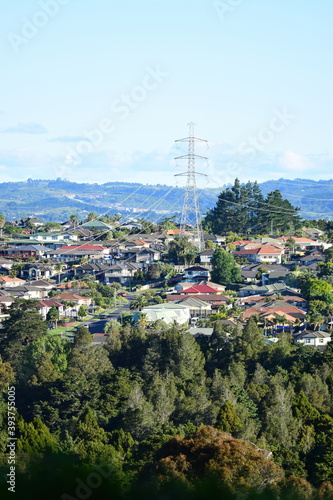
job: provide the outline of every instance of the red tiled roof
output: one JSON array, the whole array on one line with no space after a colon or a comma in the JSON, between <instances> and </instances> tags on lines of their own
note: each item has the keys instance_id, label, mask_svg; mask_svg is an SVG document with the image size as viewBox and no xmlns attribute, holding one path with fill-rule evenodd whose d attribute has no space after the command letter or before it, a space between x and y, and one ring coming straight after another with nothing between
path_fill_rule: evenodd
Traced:
<instances>
[{"instance_id":1,"label":"red tiled roof","mask_svg":"<svg viewBox=\"0 0 333 500\"><path fill-rule=\"evenodd\" d=\"M264 255L262 254L267 254L272 255L270 254L279 255L281 254L283 250L281 248L280 251L277 247L269 246L262 246L255 248L252 249L240 250L232 253L235 255L250 255L259 254Z\"/></svg>"},{"instance_id":2,"label":"red tiled roof","mask_svg":"<svg viewBox=\"0 0 333 500\"><path fill-rule=\"evenodd\" d=\"M296 307L292 306L282 306L272 307L258 306L254 306L244 311L243 316L243 320L249 319L252 315L257 314L263 317L273 315L281 315L279 316L286 315L291 316L294 318L301 318L301 319L305 317L305 312L300 309Z\"/></svg>"},{"instance_id":3,"label":"red tiled roof","mask_svg":"<svg viewBox=\"0 0 333 500\"><path fill-rule=\"evenodd\" d=\"M69 300L67 301L74 300L78 300L89 299L89 297L85 297L70 293L67 293L65 292L58 295L57 294L57 298L63 300Z\"/></svg>"},{"instance_id":4,"label":"red tiled roof","mask_svg":"<svg viewBox=\"0 0 333 500\"><path fill-rule=\"evenodd\" d=\"M71 289L72 287L72 282L67 282L69 283L60 284L62 285L57 286L57 289L61 290L62 289ZM78 282L75 284L75 288L89 288L89 286L87 283L83 282Z\"/></svg>"},{"instance_id":5,"label":"red tiled roof","mask_svg":"<svg viewBox=\"0 0 333 500\"><path fill-rule=\"evenodd\" d=\"M240 240L236 241L230 243L236 246L246 245L251 243L255 243L255 242L248 240Z\"/></svg>"},{"instance_id":6,"label":"red tiled roof","mask_svg":"<svg viewBox=\"0 0 333 500\"><path fill-rule=\"evenodd\" d=\"M287 241L291 238L292 239L297 243L319 243L316 241L308 238L300 237L290 237L282 236L275 239L285 242Z\"/></svg>"},{"instance_id":7,"label":"red tiled roof","mask_svg":"<svg viewBox=\"0 0 333 500\"><path fill-rule=\"evenodd\" d=\"M224 303L228 301L229 297L223 295L215 294L195 294L195 298L207 302ZM179 294L171 294L167 296L167 301L169 302L184 300L187 298L186 295L178 293Z\"/></svg>"},{"instance_id":8,"label":"red tiled roof","mask_svg":"<svg viewBox=\"0 0 333 500\"><path fill-rule=\"evenodd\" d=\"M42 307L53 307L51 306L59 307L63 306L63 304L54 300L42 300L44 301L40 301L39 304Z\"/></svg>"},{"instance_id":9,"label":"red tiled roof","mask_svg":"<svg viewBox=\"0 0 333 500\"><path fill-rule=\"evenodd\" d=\"M169 229L166 234L169 235L179 235L181 234L190 235L190 233L186 231L183 231L179 229Z\"/></svg>"},{"instance_id":10,"label":"red tiled roof","mask_svg":"<svg viewBox=\"0 0 333 500\"><path fill-rule=\"evenodd\" d=\"M219 293L219 290L216 289L207 285L197 285L186 289L179 292L181 294L206 294Z\"/></svg>"},{"instance_id":11,"label":"red tiled roof","mask_svg":"<svg viewBox=\"0 0 333 500\"><path fill-rule=\"evenodd\" d=\"M7 282L7 283L20 282L25 283L25 280L23 280L19 278L14 278L7 276L1 276L0 279L0 281Z\"/></svg>"}]
</instances>

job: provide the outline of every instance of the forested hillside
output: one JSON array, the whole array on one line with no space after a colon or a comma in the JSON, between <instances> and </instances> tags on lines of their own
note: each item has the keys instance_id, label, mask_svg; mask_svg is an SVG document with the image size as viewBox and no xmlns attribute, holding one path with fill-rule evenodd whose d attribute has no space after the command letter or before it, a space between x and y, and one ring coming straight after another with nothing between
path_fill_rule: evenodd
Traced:
<instances>
[{"instance_id":1,"label":"forested hillside","mask_svg":"<svg viewBox=\"0 0 333 500\"><path fill-rule=\"evenodd\" d=\"M244 329L225 327L219 320L215 323L213 336L196 339L180 326L168 326L161 321L148 325L142 318L137 326L120 324L114 321L110 326L108 343L104 346L92 346L89 332L82 326L73 343L48 335L46 325L37 312L36 301L26 301L12 308L4 326L7 335L1 338L0 349L1 355L0 370L3 395L1 402L3 419L6 410L5 395L8 386L16 386L17 416L17 488L24 489L27 498L39 498L37 492L48 486L48 498L75 498L76 476L84 483L91 471L106 465L114 471L107 481L101 481L98 495L115 493L113 498L135 498L125 496L126 489L144 493L150 498L162 498L159 493L164 488L175 493L165 498L217 498L217 491L226 491L230 499L253 488L262 492L264 498L324 498L323 493L332 492L333 468L333 354L331 343L323 354L310 347L292 344L288 335L282 333L278 344L266 345L261 331L252 318ZM0 437L3 471L7 468L5 451L7 440L6 429L3 425ZM49 478L40 478L38 473L41 463L48 463ZM200 489L200 480L204 485L205 497L193 497L193 485ZM57 481L60 471L64 478L62 482ZM282 495L285 488L288 493L288 497ZM2 486L4 493L7 487L3 481Z\"/></svg>"}]
</instances>

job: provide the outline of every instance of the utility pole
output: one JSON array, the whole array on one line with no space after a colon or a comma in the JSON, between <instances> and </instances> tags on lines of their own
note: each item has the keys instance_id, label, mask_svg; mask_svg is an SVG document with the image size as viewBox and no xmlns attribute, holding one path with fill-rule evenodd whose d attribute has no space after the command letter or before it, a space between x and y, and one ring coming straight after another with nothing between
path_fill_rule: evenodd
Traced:
<instances>
[{"instance_id":1,"label":"utility pole","mask_svg":"<svg viewBox=\"0 0 333 500\"><path fill-rule=\"evenodd\" d=\"M187 171L175 175L178 176L186 176L187 180L182 212L180 229L182 234L184 234L188 225L194 225L196 232L196 245L199 251L204 250L204 244L202 231L200 211L196 183L196 175L206 175L199 172L196 172L195 167L196 160L207 160L207 157L202 156L195 154L195 146L196 142L208 143L206 140L197 138L194 135L194 128L195 124L192 122L188 124L189 128L189 136L185 138L174 141L177 142L188 142L188 153L184 155L175 158L175 160L187 160Z\"/></svg>"}]
</instances>

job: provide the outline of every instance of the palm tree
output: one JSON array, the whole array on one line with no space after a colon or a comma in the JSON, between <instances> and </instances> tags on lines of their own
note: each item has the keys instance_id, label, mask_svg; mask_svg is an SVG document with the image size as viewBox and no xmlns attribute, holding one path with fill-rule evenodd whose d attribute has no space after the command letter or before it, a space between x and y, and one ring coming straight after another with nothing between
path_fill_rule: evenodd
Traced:
<instances>
[{"instance_id":1,"label":"palm tree","mask_svg":"<svg viewBox=\"0 0 333 500\"><path fill-rule=\"evenodd\" d=\"M2 214L0 214L0 236L2 239L3 226L4 228L5 222L5 216Z\"/></svg>"},{"instance_id":2,"label":"palm tree","mask_svg":"<svg viewBox=\"0 0 333 500\"><path fill-rule=\"evenodd\" d=\"M329 329L332 330L333 324L333 304L328 304L326 309L326 313L328 316L330 321L329 322Z\"/></svg>"},{"instance_id":3,"label":"palm tree","mask_svg":"<svg viewBox=\"0 0 333 500\"><path fill-rule=\"evenodd\" d=\"M137 322L138 326L144 327L148 325L148 318L147 314L143 313L141 313L138 315L138 319Z\"/></svg>"},{"instance_id":4,"label":"palm tree","mask_svg":"<svg viewBox=\"0 0 333 500\"><path fill-rule=\"evenodd\" d=\"M69 218L69 220L73 226L75 228L78 222L78 218L76 214L71 214Z\"/></svg>"},{"instance_id":5,"label":"palm tree","mask_svg":"<svg viewBox=\"0 0 333 500\"><path fill-rule=\"evenodd\" d=\"M97 219L97 215L93 212L89 212L91 213L88 213L86 220L86 222L92 221L96 219Z\"/></svg>"},{"instance_id":6,"label":"palm tree","mask_svg":"<svg viewBox=\"0 0 333 500\"><path fill-rule=\"evenodd\" d=\"M60 263L56 263L58 264L55 264L54 268L57 272L58 270L58 285L60 282L60 278L62 269L64 268L64 264Z\"/></svg>"},{"instance_id":7,"label":"palm tree","mask_svg":"<svg viewBox=\"0 0 333 500\"><path fill-rule=\"evenodd\" d=\"M144 307L148 306L149 303L146 297L142 295L137 297L131 302L130 309L133 310L137 310L141 311Z\"/></svg>"},{"instance_id":8,"label":"palm tree","mask_svg":"<svg viewBox=\"0 0 333 500\"><path fill-rule=\"evenodd\" d=\"M309 315L308 322L313 325L314 330L319 330L320 326L324 321L324 316L317 311L314 311L313 313Z\"/></svg>"}]
</instances>

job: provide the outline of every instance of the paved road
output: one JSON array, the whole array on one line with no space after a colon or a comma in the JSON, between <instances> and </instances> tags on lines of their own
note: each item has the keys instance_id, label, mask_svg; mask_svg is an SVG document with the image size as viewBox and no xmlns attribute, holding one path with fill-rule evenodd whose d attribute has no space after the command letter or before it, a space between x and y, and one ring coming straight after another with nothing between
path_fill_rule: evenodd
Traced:
<instances>
[{"instance_id":1,"label":"paved road","mask_svg":"<svg viewBox=\"0 0 333 500\"><path fill-rule=\"evenodd\" d=\"M121 306L115 311L109 314L105 313L100 314L108 316L104 319L94 320L89 320L83 324L89 324L89 329L92 334L103 333L104 325L111 319L118 319L121 313L128 312L130 311L130 304L136 295L132 293L128 293L126 297L129 302Z\"/></svg>"}]
</instances>

